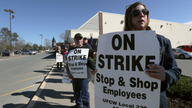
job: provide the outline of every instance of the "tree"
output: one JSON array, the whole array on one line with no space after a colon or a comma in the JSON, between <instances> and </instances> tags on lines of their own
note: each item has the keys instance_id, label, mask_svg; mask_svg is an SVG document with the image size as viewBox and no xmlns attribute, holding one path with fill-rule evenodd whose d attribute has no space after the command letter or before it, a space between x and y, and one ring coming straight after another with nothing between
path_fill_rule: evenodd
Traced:
<instances>
[{"instance_id":1,"label":"tree","mask_svg":"<svg viewBox=\"0 0 192 108\"><path fill-rule=\"evenodd\" d=\"M6 46L10 45L10 33L9 29L4 27L4 29L3 27L0 31L0 43L1 41L0 45L0 49L1 51L10 50L10 49L11 48Z\"/></svg>"},{"instance_id":2,"label":"tree","mask_svg":"<svg viewBox=\"0 0 192 108\"><path fill-rule=\"evenodd\" d=\"M38 50L38 45L37 44L33 44L33 48L34 50Z\"/></svg>"},{"instance_id":3,"label":"tree","mask_svg":"<svg viewBox=\"0 0 192 108\"><path fill-rule=\"evenodd\" d=\"M50 49L51 47L51 40L50 40L46 38L44 41L45 47L45 49Z\"/></svg>"},{"instance_id":4,"label":"tree","mask_svg":"<svg viewBox=\"0 0 192 108\"><path fill-rule=\"evenodd\" d=\"M43 48L41 44L39 47L39 50L43 50Z\"/></svg>"},{"instance_id":5,"label":"tree","mask_svg":"<svg viewBox=\"0 0 192 108\"><path fill-rule=\"evenodd\" d=\"M17 42L18 40L19 35L15 32L12 34L12 41L13 41Z\"/></svg>"},{"instance_id":6,"label":"tree","mask_svg":"<svg viewBox=\"0 0 192 108\"><path fill-rule=\"evenodd\" d=\"M61 33L59 36L60 39L63 43L65 40L65 33Z\"/></svg>"},{"instance_id":7,"label":"tree","mask_svg":"<svg viewBox=\"0 0 192 108\"><path fill-rule=\"evenodd\" d=\"M14 47L15 50L17 48L15 46L17 45L15 45L17 41L18 43L18 38L19 36L15 31L12 35L12 39Z\"/></svg>"},{"instance_id":8,"label":"tree","mask_svg":"<svg viewBox=\"0 0 192 108\"><path fill-rule=\"evenodd\" d=\"M16 42L15 47L16 50L20 50L24 48L25 44L25 41L22 37L18 37L18 41Z\"/></svg>"},{"instance_id":9,"label":"tree","mask_svg":"<svg viewBox=\"0 0 192 108\"><path fill-rule=\"evenodd\" d=\"M30 50L32 47L28 42L24 47L25 50Z\"/></svg>"}]
</instances>

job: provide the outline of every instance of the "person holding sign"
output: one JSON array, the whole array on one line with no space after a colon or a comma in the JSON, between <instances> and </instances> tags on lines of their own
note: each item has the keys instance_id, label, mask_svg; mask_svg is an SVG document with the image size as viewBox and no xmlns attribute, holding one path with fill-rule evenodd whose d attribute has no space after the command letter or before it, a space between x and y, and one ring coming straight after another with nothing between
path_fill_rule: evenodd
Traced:
<instances>
[{"instance_id":1,"label":"person holding sign","mask_svg":"<svg viewBox=\"0 0 192 108\"><path fill-rule=\"evenodd\" d=\"M88 68L87 67L91 68L94 70L90 72L94 75L97 71L95 68L95 65L88 61L88 57L93 57L94 51L85 46L83 46L83 36L79 33L77 33L74 38L76 47L70 50L68 54L68 61L66 65L67 73L69 78L72 79L74 94L76 102L76 105L71 107L74 108L90 108L90 98L88 90L89 81L88 74L87 76L88 72L87 72ZM82 73L86 73L85 75L87 77L80 78L78 75L79 73L80 77ZM88 54L82 54L84 55L80 54L85 51ZM83 62L84 60L88 62L87 63ZM74 61L78 61L78 63L76 62ZM84 71L84 67L86 68Z\"/></svg>"},{"instance_id":2,"label":"person holding sign","mask_svg":"<svg viewBox=\"0 0 192 108\"><path fill-rule=\"evenodd\" d=\"M61 47L59 46L58 46L55 51L54 55L56 56L57 67L57 71L58 71L62 70L62 66L63 58L59 59L57 58L63 56L62 54L64 53L61 51Z\"/></svg>"},{"instance_id":3,"label":"person holding sign","mask_svg":"<svg viewBox=\"0 0 192 108\"><path fill-rule=\"evenodd\" d=\"M161 81L161 87L160 104L160 108L167 108L166 91L170 86L174 84L180 79L181 73L181 69L177 67L177 64L173 55L170 40L161 35L158 35L157 33L157 38L159 42L160 48L160 63L158 64L150 64L146 70L145 68L145 72L149 77L157 79ZM125 15L125 22L124 31L143 30L153 30L148 26L149 24L149 11L147 7L141 2L136 2L128 7L126 10Z\"/></svg>"}]
</instances>

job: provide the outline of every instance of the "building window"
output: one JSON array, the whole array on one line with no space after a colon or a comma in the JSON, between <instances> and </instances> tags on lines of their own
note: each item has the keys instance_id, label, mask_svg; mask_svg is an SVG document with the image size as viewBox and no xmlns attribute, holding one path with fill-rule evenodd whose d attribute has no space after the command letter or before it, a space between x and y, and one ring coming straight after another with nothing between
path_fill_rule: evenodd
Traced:
<instances>
[{"instance_id":1,"label":"building window","mask_svg":"<svg viewBox=\"0 0 192 108\"><path fill-rule=\"evenodd\" d=\"M120 24L124 24L122 23L125 21L121 20Z\"/></svg>"}]
</instances>

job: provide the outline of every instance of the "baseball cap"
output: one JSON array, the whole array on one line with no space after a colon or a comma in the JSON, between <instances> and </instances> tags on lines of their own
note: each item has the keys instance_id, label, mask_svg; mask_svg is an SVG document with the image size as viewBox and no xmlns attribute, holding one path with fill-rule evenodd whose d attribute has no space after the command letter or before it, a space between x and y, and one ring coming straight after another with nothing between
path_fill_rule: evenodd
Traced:
<instances>
[{"instance_id":1,"label":"baseball cap","mask_svg":"<svg viewBox=\"0 0 192 108\"><path fill-rule=\"evenodd\" d=\"M84 37L83 40L87 40L87 37Z\"/></svg>"},{"instance_id":2,"label":"baseball cap","mask_svg":"<svg viewBox=\"0 0 192 108\"><path fill-rule=\"evenodd\" d=\"M77 33L77 35L76 33L74 38L79 38L77 37L83 38L83 36L79 33Z\"/></svg>"},{"instance_id":3,"label":"baseball cap","mask_svg":"<svg viewBox=\"0 0 192 108\"><path fill-rule=\"evenodd\" d=\"M67 43L75 43L73 38L69 37L68 38Z\"/></svg>"}]
</instances>

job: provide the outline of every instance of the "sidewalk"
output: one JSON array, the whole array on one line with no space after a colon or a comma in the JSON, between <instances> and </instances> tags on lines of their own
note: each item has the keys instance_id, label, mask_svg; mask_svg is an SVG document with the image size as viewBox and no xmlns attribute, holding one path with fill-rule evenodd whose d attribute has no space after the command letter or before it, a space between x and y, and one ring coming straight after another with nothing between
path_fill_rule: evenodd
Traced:
<instances>
[{"instance_id":1,"label":"sidewalk","mask_svg":"<svg viewBox=\"0 0 192 108\"><path fill-rule=\"evenodd\" d=\"M63 72L57 72L56 69L56 65L55 63L52 69L46 77L42 84L41 85L38 89L36 93L29 103L27 107L28 108L70 108L70 107L75 105L75 103L71 103L71 100L73 96L72 83L68 84L64 83L62 83ZM91 81L89 84L90 102L90 104L91 108L95 108L94 101L94 85Z\"/></svg>"}]
</instances>

